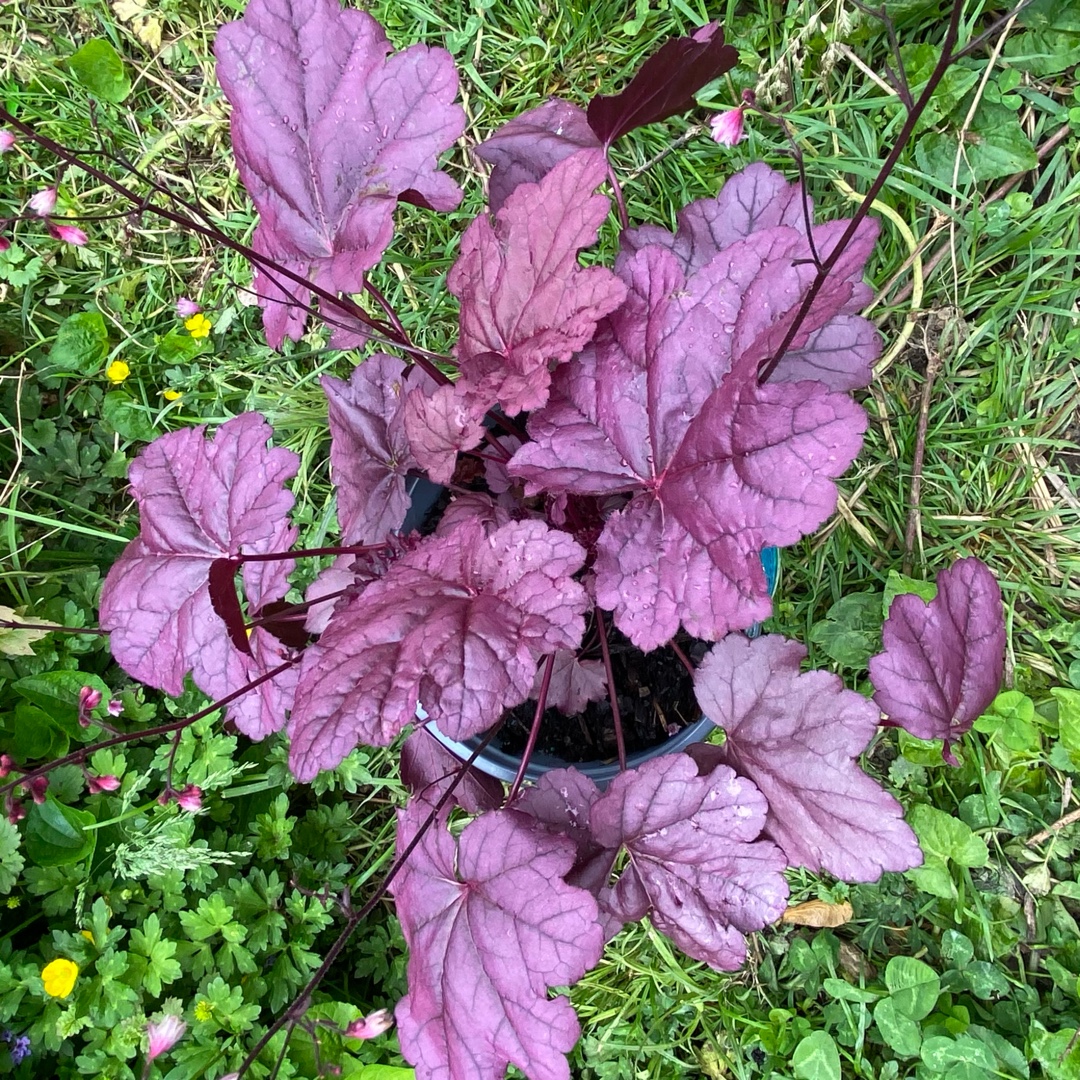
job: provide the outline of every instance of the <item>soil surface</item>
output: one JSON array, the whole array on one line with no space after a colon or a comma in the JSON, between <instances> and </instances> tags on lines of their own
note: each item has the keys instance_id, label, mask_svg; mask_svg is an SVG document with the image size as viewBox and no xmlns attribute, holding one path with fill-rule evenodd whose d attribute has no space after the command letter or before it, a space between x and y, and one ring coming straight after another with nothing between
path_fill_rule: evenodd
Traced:
<instances>
[{"instance_id":1,"label":"soil surface","mask_svg":"<svg viewBox=\"0 0 1080 1080\"><path fill-rule=\"evenodd\" d=\"M701 716L689 673L671 648L663 647L646 655L631 645L623 635L611 627L609 634L609 646L622 728L628 754L655 747ZM611 704L607 698L589 704L583 713L570 718L553 708L545 710L536 750L572 762L616 759L617 753ZM536 701L529 701L507 712L496 742L507 754L523 752L535 714ZM696 666L708 645L680 633L677 643ZM594 646L584 654L586 658L600 658L599 648Z\"/></svg>"}]
</instances>

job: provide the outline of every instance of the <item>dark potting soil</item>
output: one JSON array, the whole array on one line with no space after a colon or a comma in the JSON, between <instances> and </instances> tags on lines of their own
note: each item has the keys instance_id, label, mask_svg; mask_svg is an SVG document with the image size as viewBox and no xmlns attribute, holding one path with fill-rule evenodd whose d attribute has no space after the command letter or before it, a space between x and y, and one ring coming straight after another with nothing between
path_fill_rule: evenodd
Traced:
<instances>
[{"instance_id":1,"label":"dark potting soil","mask_svg":"<svg viewBox=\"0 0 1080 1080\"><path fill-rule=\"evenodd\" d=\"M671 648L665 647L644 655L613 627L609 632L609 648L626 751L630 754L655 747L701 716L689 673ZM614 759L618 756L610 701L606 698L589 704L582 713L570 718L553 708L545 709L536 750L572 762ZM525 749L537 705L532 699L508 711L495 741L504 752L517 755ZM707 645L681 633L676 642L695 665L707 650ZM598 647L585 655L599 658Z\"/></svg>"}]
</instances>

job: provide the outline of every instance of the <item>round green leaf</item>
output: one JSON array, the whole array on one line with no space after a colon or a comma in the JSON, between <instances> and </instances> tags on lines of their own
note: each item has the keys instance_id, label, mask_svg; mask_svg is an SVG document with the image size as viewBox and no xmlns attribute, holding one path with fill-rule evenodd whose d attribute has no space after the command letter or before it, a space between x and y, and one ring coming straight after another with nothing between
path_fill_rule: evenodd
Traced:
<instances>
[{"instance_id":1,"label":"round green leaf","mask_svg":"<svg viewBox=\"0 0 1080 1080\"><path fill-rule=\"evenodd\" d=\"M62 757L68 750L68 737L52 720L46 711L26 702L19 702L14 711L13 740L12 749L16 760L22 763Z\"/></svg>"},{"instance_id":2,"label":"round green leaf","mask_svg":"<svg viewBox=\"0 0 1080 1080\"><path fill-rule=\"evenodd\" d=\"M124 439L129 441L150 442L155 436L156 432L148 410L130 399L123 392L114 392L106 395L102 403L102 418L109 427Z\"/></svg>"},{"instance_id":3,"label":"round green leaf","mask_svg":"<svg viewBox=\"0 0 1080 1080\"><path fill-rule=\"evenodd\" d=\"M936 972L922 961L908 957L893 957L885 969L885 982L890 992L890 998L899 1012L913 1020L921 1020L932 1011L940 994L940 981Z\"/></svg>"},{"instance_id":4,"label":"round green leaf","mask_svg":"<svg viewBox=\"0 0 1080 1080\"><path fill-rule=\"evenodd\" d=\"M795 1048L792 1058L792 1065L795 1076L803 1080L841 1080L841 1070L838 1049L833 1039L828 1033L819 1030L803 1038Z\"/></svg>"},{"instance_id":5,"label":"round green leaf","mask_svg":"<svg viewBox=\"0 0 1080 1080\"><path fill-rule=\"evenodd\" d=\"M883 1040L895 1053L902 1057L914 1057L919 1053L922 1039L920 1026L897 1010L893 998L886 998L876 1005L873 1013L874 1021Z\"/></svg>"},{"instance_id":6,"label":"round green leaf","mask_svg":"<svg viewBox=\"0 0 1080 1080\"><path fill-rule=\"evenodd\" d=\"M68 59L68 67L79 83L93 95L102 100L114 103L121 103L130 91L131 85L122 60L109 41L103 38L95 38L88 41Z\"/></svg>"}]
</instances>

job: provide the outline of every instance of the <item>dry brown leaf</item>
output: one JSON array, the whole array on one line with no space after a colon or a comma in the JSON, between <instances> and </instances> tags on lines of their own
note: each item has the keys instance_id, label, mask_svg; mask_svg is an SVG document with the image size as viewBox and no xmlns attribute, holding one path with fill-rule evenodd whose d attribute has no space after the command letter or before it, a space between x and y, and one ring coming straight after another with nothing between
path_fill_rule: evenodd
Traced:
<instances>
[{"instance_id":1,"label":"dry brown leaf","mask_svg":"<svg viewBox=\"0 0 1080 1080\"><path fill-rule=\"evenodd\" d=\"M116 0L112 5L113 11L122 22L131 23L131 29L137 39L151 51L157 52L160 48L162 40L162 20L148 14L146 5L138 0Z\"/></svg>"},{"instance_id":2,"label":"dry brown leaf","mask_svg":"<svg viewBox=\"0 0 1080 1080\"><path fill-rule=\"evenodd\" d=\"M782 917L782 922L798 925L817 927L836 927L844 924L851 920L853 913L852 905L846 901L838 904L832 904L818 900L813 900L788 907Z\"/></svg>"}]
</instances>

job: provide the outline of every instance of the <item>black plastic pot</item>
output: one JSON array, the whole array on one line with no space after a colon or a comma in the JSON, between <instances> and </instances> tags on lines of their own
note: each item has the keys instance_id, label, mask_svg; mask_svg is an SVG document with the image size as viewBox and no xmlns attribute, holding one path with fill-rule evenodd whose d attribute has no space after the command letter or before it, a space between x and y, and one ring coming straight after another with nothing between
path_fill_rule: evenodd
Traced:
<instances>
[{"instance_id":1,"label":"black plastic pot","mask_svg":"<svg viewBox=\"0 0 1080 1080\"><path fill-rule=\"evenodd\" d=\"M603 790L621 769L616 761L598 761L569 763L547 754L534 753L526 767L525 778L533 783L547 772L572 765ZM678 752L693 744L704 740L715 726L708 718L703 717L656 746L627 756L627 767L635 767L661 755ZM489 745L476 758L475 767L486 774L508 783L513 781L520 765L520 756L510 754ZM460 743L443 734L433 722L427 722L427 730L463 762L469 758L481 741L478 736ZM771 595L775 593L779 576L779 554L776 548L763 549L761 557ZM746 632L749 637L757 637L761 628L756 625ZM426 719L426 714L418 706L417 715L422 720Z\"/></svg>"}]
</instances>

